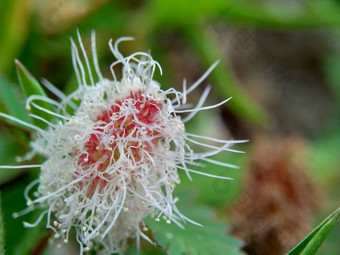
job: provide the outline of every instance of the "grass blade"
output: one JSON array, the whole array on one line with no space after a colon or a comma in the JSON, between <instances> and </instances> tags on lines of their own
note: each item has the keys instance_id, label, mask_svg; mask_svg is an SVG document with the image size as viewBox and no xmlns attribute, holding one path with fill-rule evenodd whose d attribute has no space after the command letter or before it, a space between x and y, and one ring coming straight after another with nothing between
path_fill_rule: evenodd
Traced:
<instances>
[{"instance_id":1,"label":"grass blade","mask_svg":"<svg viewBox=\"0 0 340 255\"><path fill-rule=\"evenodd\" d=\"M315 254L321 245L335 226L339 221L340 219L340 208L339 208L327 218L316 228L303 240L291 251L287 254L290 255L311 255Z\"/></svg>"},{"instance_id":2,"label":"grass blade","mask_svg":"<svg viewBox=\"0 0 340 255\"><path fill-rule=\"evenodd\" d=\"M32 95L39 95L45 97L47 97L44 91L39 83L23 65L19 60L15 60L16 67L17 73L19 80L20 85L23 91L26 98L27 98ZM32 113L42 117L47 120L51 120L53 117L50 115L38 109L33 108L32 106ZM44 101L37 101L36 104L48 110L53 111L53 107L48 103ZM47 124L40 122L42 121L33 120L34 124L43 128L45 128Z\"/></svg>"}]
</instances>

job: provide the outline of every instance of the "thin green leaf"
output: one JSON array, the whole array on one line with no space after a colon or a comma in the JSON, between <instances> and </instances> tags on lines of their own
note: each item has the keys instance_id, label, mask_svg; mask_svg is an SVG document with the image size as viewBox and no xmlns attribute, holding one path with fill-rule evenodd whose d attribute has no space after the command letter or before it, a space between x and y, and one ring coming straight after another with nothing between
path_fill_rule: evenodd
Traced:
<instances>
[{"instance_id":1,"label":"thin green leaf","mask_svg":"<svg viewBox=\"0 0 340 255\"><path fill-rule=\"evenodd\" d=\"M24 105L19 96L18 91L15 86L6 79L4 77L0 76L0 102L3 106L3 111L26 122L31 122L30 118L29 118L26 110L25 109Z\"/></svg>"},{"instance_id":2,"label":"thin green leaf","mask_svg":"<svg viewBox=\"0 0 340 255\"><path fill-rule=\"evenodd\" d=\"M4 232L4 227L2 211L1 196L0 199L0 255L4 255L5 253L5 249Z\"/></svg>"},{"instance_id":3,"label":"thin green leaf","mask_svg":"<svg viewBox=\"0 0 340 255\"><path fill-rule=\"evenodd\" d=\"M158 222L154 219L148 218L144 220L153 233L153 237L160 246L167 250L167 254L172 255L176 255L195 254L199 255L208 254L222 255L226 254L233 255L238 255L245 254L240 251L241 242L227 234L227 227L220 222L212 220L212 210L206 207L192 207L182 211L186 216L198 222L205 227L202 227L189 223L185 225L185 229L181 229L175 223L167 224L164 219Z\"/></svg>"},{"instance_id":4,"label":"thin green leaf","mask_svg":"<svg viewBox=\"0 0 340 255\"><path fill-rule=\"evenodd\" d=\"M333 229L340 219L340 208L339 208L327 218L316 228L287 255L311 255L315 254L321 245Z\"/></svg>"},{"instance_id":5,"label":"thin green leaf","mask_svg":"<svg viewBox=\"0 0 340 255\"><path fill-rule=\"evenodd\" d=\"M23 65L20 61L16 59L15 62L17 70L18 78L23 91L27 97L31 95L37 95L46 96L45 92L44 91L41 87L39 83L32 75Z\"/></svg>"},{"instance_id":6,"label":"thin green leaf","mask_svg":"<svg viewBox=\"0 0 340 255\"><path fill-rule=\"evenodd\" d=\"M30 73L23 65L19 60L15 60L16 67L17 73L19 79L20 85L26 97L27 98L32 95L39 95L45 97L47 97L44 91L37 80L33 77ZM32 113L42 117L47 120L52 120L53 116L45 112L35 108L36 107L32 107ZM48 103L44 101L38 101L34 102L41 107L42 107L47 110L53 111L53 107ZM41 122L41 121L34 120L33 123L41 127L46 127L46 124Z\"/></svg>"},{"instance_id":7,"label":"thin green leaf","mask_svg":"<svg viewBox=\"0 0 340 255\"><path fill-rule=\"evenodd\" d=\"M27 39L28 34L30 26L30 14L29 16L31 6L27 0L0 0L0 42L0 73L5 73L9 71L12 66L12 61L19 53Z\"/></svg>"}]
</instances>

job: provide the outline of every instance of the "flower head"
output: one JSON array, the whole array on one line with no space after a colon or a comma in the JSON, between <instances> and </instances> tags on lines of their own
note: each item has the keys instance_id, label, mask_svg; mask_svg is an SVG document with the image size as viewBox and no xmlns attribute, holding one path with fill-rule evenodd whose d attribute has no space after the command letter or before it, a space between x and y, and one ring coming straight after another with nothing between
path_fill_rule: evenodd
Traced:
<instances>
[{"instance_id":1,"label":"flower head","mask_svg":"<svg viewBox=\"0 0 340 255\"><path fill-rule=\"evenodd\" d=\"M185 84L182 92L171 89L163 91L153 77L156 68L161 69L148 53L138 52L124 58L118 50L118 43L131 38L122 38L113 43L109 43L110 49L117 60L111 66L113 80L104 78L100 71L96 54L95 37L92 33L92 47L93 67L92 69L79 34L80 54L76 45L72 40L72 51L73 63L79 86L72 94L66 96L47 81L43 81L44 86L60 98L59 102L48 98L34 95L28 98L27 106L36 108L58 119L53 123L35 115L31 116L46 123L50 126L45 130L33 126L36 131L35 139L31 142L32 154L41 154L47 159L41 166L40 178L27 188L27 197L29 208L40 207L45 208L43 215L47 214L47 227L53 230L56 238L67 242L70 231L74 228L81 247L81 252L91 249L97 244L107 253L117 252L121 253L126 246L128 237L135 237L138 245L140 237L151 241L142 231L147 229L142 219L151 214L155 214L157 221L162 215L169 223L173 222L181 226L181 222L192 221L181 214L172 195L175 185L180 182L177 170L184 170L190 179L190 172L216 177L190 168L198 160L205 161L223 166L234 167L208 158L228 148L233 144L241 141L227 141L186 133L184 123L192 118L198 111L213 108L226 102L227 100L216 105L204 107L203 104L209 93L210 87L205 90L196 107L190 109L186 103L187 94L194 90L211 71L216 63L195 83L187 88ZM55 112L43 108L34 102L40 100L53 104L56 108ZM193 144L208 147L210 151L197 153L191 148ZM112 68L118 64L122 65L121 79L117 80ZM28 197L28 192L36 183L38 187L35 199ZM220 146L205 143L210 140Z\"/></svg>"}]
</instances>

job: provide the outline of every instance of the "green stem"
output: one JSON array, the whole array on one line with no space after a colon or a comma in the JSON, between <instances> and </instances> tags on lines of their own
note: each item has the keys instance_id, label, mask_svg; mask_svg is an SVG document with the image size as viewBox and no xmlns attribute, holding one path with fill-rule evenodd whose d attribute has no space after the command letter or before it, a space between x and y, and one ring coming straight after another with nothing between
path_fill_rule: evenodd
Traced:
<instances>
[{"instance_id":1,"label":"green stem","mask_svg":"<svg viewBox=\"0 0 340 255\"><path fill-rule=\"evenodd\" d=\"M267 115L265 111L248 96L247 92L243 90L243 88L238 85L230 71L230 67L221 58L222 54L220 50L214 34L210 30L205 27L191 27L184 33L188 34L188 38L199 54L204 65L207 67L211 66L216 60L221 59L221 62L219 64L210 75L214 87L219 94L224 98L233 97L226 105L236 114L240 117L255 124L265 125L267 120Z\"/></svg>"}]
</instances>

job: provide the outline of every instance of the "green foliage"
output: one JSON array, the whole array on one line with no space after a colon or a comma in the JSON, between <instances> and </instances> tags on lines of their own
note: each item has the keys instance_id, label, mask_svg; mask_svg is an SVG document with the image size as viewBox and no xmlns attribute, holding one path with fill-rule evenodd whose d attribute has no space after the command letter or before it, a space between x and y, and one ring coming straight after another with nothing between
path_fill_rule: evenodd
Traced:
<instances>
[{"instance_id":1,"label":"green foliage","mask_svg":"<svg viewBox=\"0 0 340 255\"><path fill-rule=\"evenodd\" d=\"M216 90L222 98L233 97L228 103L228 107L240 117L254 123L261 125L265 125L267 119L266 112L249 97L242 88L236 84L235 79L231 72L231 68L225 64L223 59L210 75ZM207 67L217 60L221 58L221 51L219 50L219 46L212 32L210 33L209 29L202 29L199 25L194 27L191 27L187 34L189 41L200 55L202 61L206 67Z\"/></svg>"},{"instance_id":2,"label":"green foliage","mask_svg":"<svg viewBox=\"0 0 340 255\"><path fill-rule=\"evenodd\" d=\"M3 218L2 212L2 208L1 197L0 198L0 255L4 255L5 253L5 242L4 238L5 232Z\"/></svg>"},{"instance_id":3,"label":"green foliage","mask_svg":"<svg viewBox=\"0 0 340 255\"><path fill-rule=\"evenodd\" d=\"M227 162L239 167L238 169L223 167L207 162L199 162L205 165L200 170L203 172L221 176L233 178L233 180L218 179L196 174L191 174L192 181L187 177L183 170L179 170L181 182L178 186L176 186L175 192L179 192L181 196L189 190L195 190L195 197L199 203L215 207L216 208L223 208L231 202L236 197L240 187L246 156L234 153L222 152L211 158L221 162ZM218 129L218 121L215 110L208 111L202 111L197 116L187 123L186 130L190 133L195 133L204 135L217 137L222 139L225 134L221 133L222 131ZM247 151L248 144L242 147L240 144L233 147L235 149ZM201 148L191 147L198 150ZM199 169L196 166L195 169Z\"/></svg>"},{"instance_id":4,"label":"green foliage","mask_svg":"<svg viewBox=\"0 0 340 255\"><path fill-rule=\"evenodd\" d=\"M29 20L30 16L28 12L28 2L25 0L2 0L0 3L0 21L1 25L0 30L0 42L1 40L0 49L0 73L5 72L9 70L13 60L18 54L23 46L28 34L29 26Z\"/></svg>"},{"instance_id":5,"label":"green foliage","mask_svg":"<svg viewBox=\"0 0 340 255\"><path fill-rule=\"evenodd\" d=\"M293 29L322 27L328 33L327 27L337 27L340 23L339 1L332 0L318 1L301 1L301 5L293 5L279 2L243 0L239 1L225 0L200 1L194 0L112 1L101 8L76 17L68 14L73 11L66 2L56 4L62 27L48 33L43 29L45 20L39 20L39 16L48 16L48 12L41 15L35 4L25 0L0 0L0 92L0 111L8 114L27 122L32 122L24 107L23 99L18 94L14 72L13 58L20 58L32 72L47 77L67 94L75 89L77 85L70 60L69 37L75 37L75 28L79 29L89 50L88 32L94 28L97 32L97 46L100 63L104 76L110 78L109 65L114 61L107 47L107 41L111 36L115 39L123 35L136 37L136 41L122 46L122 50L130 51L151 49L155 53L153 45L159 46L155 59L164 61L164 85L176 75L170 73L166 66L172 59L163 42L163 34L175 35L180 47L187 49L200 60L204 70L217 60L222 60L209 77L215 94L222 98L233 97L226 105L237 117L257 125L269 125L274 118L264 111L249 92L241 87L224 58L217 39L217 33L213 32L211 24L223 23L227 27L242 26L246 28L255 27L261 29L286 30L299 32ZM198 203L210 206L206 207L194 205L183 211L186 216L204 225L203 228L190 224L185 225L186 230L182 230L173 223L156 222L152 219L147 219L149 227L155 232L154 238L162 247L153 247L144 243L140 254L147 255L166 254L165 248L171 254L241 254L238 250L240 243L227 235L227 227L216 221L211 221L213 209L217 211L220 217L228 218L225 208L233 199L239 190L242 171L235 169L227 169L207 164L203 171L213 174L234 177L233 181L215 179L193 174L193 183L182 173L181 184L177 186L175 191L182 201L186 192L193 189ZM20 211L26 207L22 192L32 178L22 175L26 170L0 170L0 185L2 185L3 214L6 228L6 246L7 254L29 254L45 235L44 224L32 229L25 229L22 225L23 219L32 222L37 218L39 212L17 219L12 218L12 212ZM314 135L314 139L309 142L309 162L319 184L323 185L334 198L333 204L337 202L339 190L338 175L339 162L338 149L340 138L338 113L340 108L339 99L332 109L336 118L331 124L324 123L326 130ZM8 128L7 124L0 120L6 126L0 127L0 164L6 165L14 163L15 156L24 154L28 143L27 132ZM298 245L290 254L313 254L318 248L339 219L339 208ZM334 98L340 99L340 55L331 53L325 61L324 71ZM32 95L45 96L45 92L37 81L18 60L16 64L18 77L26 98ZM210 111L200 114L188 124L195 128L202 128L214 130L216 123L212 121L219 113ZM228 153L223 153L213 159L241 166L246 158L241 156ZM337 254L339 249L338 236L334 236L333 246L324 254ZM33 113L51 119L51 114L33 108ZM53 106L43 101L35 101L38 105L48 110L52 110ZM136 247L130 244L127 255L138 254ZM337 30L333 30L328 39L334 38L336 42L340 37ZM33 121L35 125L46 127L41 121ZM188 203L193 200L194 194L189 192ZM0 237L0 255L4 243ZM3 226L0 220L0 234L3 233ZM332 124L335 128L327 129Z\"/></svg>"},{"instance_id":6,"label":"green foliage","mask_svg":"<svg viewBox=\"0 0 340 255\"><path fill-rule=\"evenodd\" d=\"M328 217L316 228L301 242L287 255L311 255L316 254L317 251L321 245L333 229L335 226L340 220L340 208L337 209L337 210Z\"/></svg>"},{"instance_id":7,"label":"green foliage","mask_svg":"<svg viewBox=\"0 0 340 255\"><path fill-rule=\"evenodd\" d=\"M7 131L2 131L0 134L0 165L10 165L14 163L14 159L16 155L24 154L24 152L22 148L18 148L18 140L13 137L15 136L11 134ZM22 169L15 170L11 169L1 169L0 172L0 185L3 185L16 178L21 174L22 174L24 170Z\"/></svg>"},{"instance_id":8,"label":"green foliage","mask_svg":"<svg viewBox=\"0 0 340 255\"><path fill-rule=\"evenodd\" d=\"M331 187L332 184L329 182L335 179L338 172L340 163L339 152L340 134L340 130L338 126L333 130L325 130L322 135L318 136L313 143L309 148L309 161L313 174L318 179L320 183L322 183ZM334 182L335 188L338 188L338 184Z\"/></svg>"},{"instance_id":9,"label":"green foliage","mask_svg":"<svg viewBox=\"0 0 340 255\"><path fill-rule=\"evenodd\" d=\"M324 64L324 72L325 72L331 86L333 96L334 95L339 101L340 97L340 85L339 87L340 81L340 75L339 71L340 65L340 52L337 52L337 54L332 54L325 57ZM335 33L330 34L338 38L340 36L339 33L335 34ZM338 105L338 109L336 110L340 111L340 105Z\"/></svg>"},{"instance_id":10,"label":"green foliage","mask_svg":"<svg viewBox=\"0 0 340 255\"><path fill-rule=\"evenodd\" d=\"M256 2L248 0L242 0L240 1L231 1L227 8L223 10L223 14L219 17L223 17L228 21L234 24L239 24L251 26L256 26L264 28L280 29L309 28L314 28L328 26L340 25L339 6L334 4L333 0L317 1L306 1L299 6L299 3L290 5L284 2Z\"/></svg>"},{"instance_id":11,"label":"green foliage","mask_svg":"<svg viewBox=\"0 0 340 255\"><path fill-rule=\"evenodd\" d=\"M37 95L46 96L45 92L44 91L41 87L39 83L29 72L22 64L19 60L15 60L16 67L19 80L22 90L27 98L31 95Z\"/></svg>"},{"instance_id":12,"label":"green foliage","mask_svg":"<svg viewBox=\"0 0 340 255\"><path fill-rule=\"evenodd\" d=\"M29 119L23 103L20 97L19 96L19 91L17 90L15 85L11 83L6 79L4 77L0 76L0 107L1 111L6 113L17 118L30 123L30 119Z\"/></svg>"},{"instance_id":13,"label":"green foliage","mask_svg":"<svg viewBox=\"0 0 340 255\"><path fill-rule=\"evenodd\" d=\"M6 244L6 254L17 255L30 254L35 248L42 238L45 236L46 232L45 222L42 221L36 228L25 228L23 225L23 221L31 223L36 221L42 211L38 210L22 216L18 218L13 218L13 213L23 211L26 207L24 196L24 191L26 187L31 181L37 177L36 175L27 174L22 176L15 181L15 185L8 185L2 188L2 205L4 220L6 228L6 234L5 238Z\"/></svg>"},{"instance_id":14,"label":"green foliage","mask_svg":"<svg viewBox=\"0 0 340 255\"><path fill-rule=\"evenodd\" d=\"M17 73L22 90L27 99L28 98L32 95L36 95L46 97L46 95L44 91L37 80L30 74L28 70L24 67L20 61L16 60L15 62L17 70ZM32 107L32 113L42 117L46 119L47 120L49 120L53 118L53 116L41 110L34 107ZM47 110L53 111L52 107L49 103L40 100L35 102L38 106L42 107ZM34 120L33 122L37 125L41 127L46 127L47 125L38 120Z\"/></svg>"},{"instance_id":15,"label":"green foliage","mask_svg":"<svg viewBox=\"0 0 340 255\"><path fill-rule=\"evenodd\" d=\"M212 254L217 255L221 254L239 255L244 254L239 250L241 246L241 242L228 235L228 228L224 224L213 219L213 211L208 207L199 206L189 203L192 202L192 197L190 193L187 193L188 202L186 208L180 207L182 214L204 226L198 226L191 223L184 224L184 230L177 226L175 223L167 224L165 220L161 218L159 222L152 218L145 219L146 224L151 230L153 234L153 237L160 246L167 250L167 254L171 255L200 254ZM181 199L185 199L185 194L181 194Z\"/></svg>"},{"instance_id":16,"label":"green foliage","mask_svg":"<svg viewBox=\"0 0 340 255\"><path fill-rule=\"evenodd\" d=\"M153 246L148 243L147 246L148 247L144 246L139 251L135 245L129 245L129 246L127 250L124 254L125 255L160 255L165 254L165 250L160 247Z\"/></svg>"}]
</instances>

